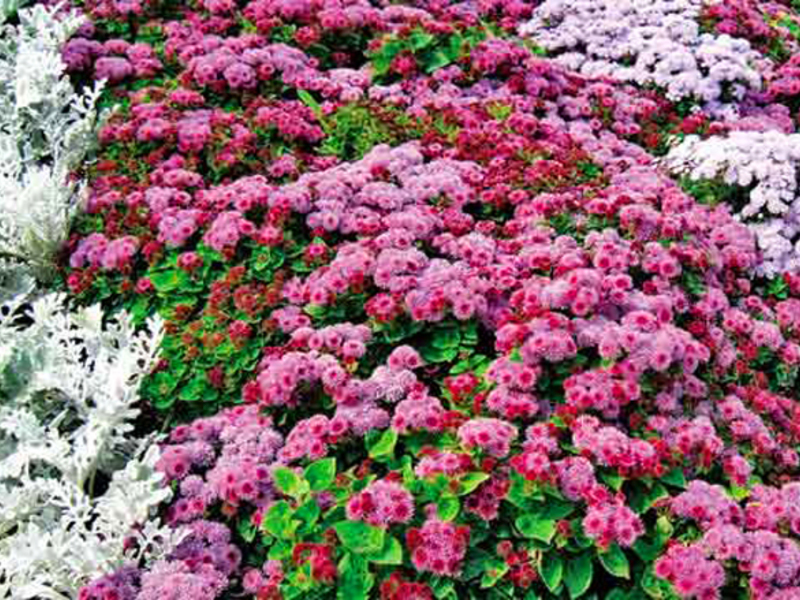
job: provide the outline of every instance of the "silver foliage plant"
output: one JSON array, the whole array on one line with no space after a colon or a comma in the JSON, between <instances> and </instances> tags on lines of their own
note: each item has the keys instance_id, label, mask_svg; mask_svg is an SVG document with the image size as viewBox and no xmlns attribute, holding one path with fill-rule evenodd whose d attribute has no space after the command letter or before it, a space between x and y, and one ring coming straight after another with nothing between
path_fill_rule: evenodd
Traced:
<instances>
[{"instance_id":1,"label":"silver foliage plant","mask_svg":"<svg viewBox=\"0 0 800 600\"><path fill-rule=\"evenodd\" d=\"M77 94L64 71L59 49L85 19L76 13L59 11L59 7L36 5L31 8L19 10L19 26L4 25L0 30L0 215L0 289L32 277L45 282L53 275L53 257L66 239L70 219L79 205L84 191L83 185L69 180L69 175L86 157L93 147L96 129L100 121L95 106L102 91L102 84Z\"/></svg>"},{"instance_id":2,"label":"silver foliage plant","mask_svg":"<svg viewBox=\"0 0 800 600\"><path fill-rule=\"evenodd\" d=\"M159 453L152 439L132 438L132 421L138 414L138 388L141 378L154 367L162 334L162 322L152 319L143 330L136 332L126 314L104 324L99 306L69 312L61 295L49 293L31 304L11 301L0 307L0 599L73 599L83 584L130 561L160 558L179 541L181 533L161 525L153 513L158 505L169 498L171 491L162 485L162 476L154 469Z\"/></svg>"}]
</instances>

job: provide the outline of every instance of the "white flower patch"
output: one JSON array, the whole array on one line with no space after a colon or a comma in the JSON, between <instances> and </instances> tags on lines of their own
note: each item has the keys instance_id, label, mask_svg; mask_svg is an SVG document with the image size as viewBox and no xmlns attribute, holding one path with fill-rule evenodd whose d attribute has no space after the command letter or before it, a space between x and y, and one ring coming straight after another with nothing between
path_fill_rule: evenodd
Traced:
<instances>
[{"instance_id":1,"label":"white flower patch","mask_svg":"<svg viewBox=\"0 0 800 600\"><path fill-rule=\"evenodd\" d=\"M740 99L748 89L760 89L762 79L752 63L762 58L746 40L700 32L697 20L703 0L547 0L534 11L533 18L519 27L520 35L532 38L561 64L590 77L608 76L624 81L661 86L672 101L693 96L706 102L711 110L724 110L726 101Z\"/></svg>"},{"instance_id":2,"label":"white flower patch","mask_svg":"<svg viewBox=\"0 0 800 600\"><path fill-rule=\"evenodd\" d=\"M741 220L750 224L757 237L764 262L760 269L761 274L773 275L782 272L800 272L800 198L798 194L798 168L800 164L800 134L788 134L777 131L734 131L724 136L713 136L704 140L696 136L688 136L665 156L664 163L672 172L685 175L694 180L718 178L727 184L750 189L748 201L738 215Z\"/></svg>"}]
</instances>

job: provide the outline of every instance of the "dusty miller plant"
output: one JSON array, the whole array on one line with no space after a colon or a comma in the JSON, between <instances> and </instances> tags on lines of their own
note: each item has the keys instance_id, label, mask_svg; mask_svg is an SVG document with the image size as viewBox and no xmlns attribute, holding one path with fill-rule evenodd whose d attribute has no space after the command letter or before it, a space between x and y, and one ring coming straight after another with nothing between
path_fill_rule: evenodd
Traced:
<instances>
[{"instance_id":1,"label":"dusty miller plant","mask_svg":"<svg viewBox=\"0 0 800 600\"><path fill-rule=\"evenodd\" d=\"M146 548L148 558L157 558L172 547L181 533L161 526L153 517L154 509L171 495L154 466L159 454L153 440L132 438L133 420L138 414L138 387L142 376L154 367L162 332L161 322L152 320L138 333L125 313L105 324L99 306L68 312L62 296L50 293L28 305L22 300L8 302L0 308L0 598L74 599L81 584L130 560L138 561ZM125 541L131 536L140 538L135 545Z\"/></svg>"},{"instance_id":2,"label":"dusty miller plant","mask_svg":"<svg viewBox=\"0 0 800 600\"><path fill-rule=\"evenodd\" d=\"M0 216L0 287L23 287L25 278L33 277L41 282L48 282L54 275L54 257L66 238L71 217L80 203L85 188L68 177L93 148L96 128L101 120L94 108L102 90L101 84L77 94L65 73L59 49L81 24L83 16L37 5L19 11L19 26L0 26ZM9 296L0 289L0 301Z\"/></svg>"}]
</instances>

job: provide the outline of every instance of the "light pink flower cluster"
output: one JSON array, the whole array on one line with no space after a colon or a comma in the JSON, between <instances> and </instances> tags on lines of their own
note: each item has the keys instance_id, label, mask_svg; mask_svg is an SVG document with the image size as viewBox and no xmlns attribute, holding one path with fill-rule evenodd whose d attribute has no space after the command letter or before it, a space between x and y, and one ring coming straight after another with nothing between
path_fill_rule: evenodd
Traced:
<instances>
[{"instance_id":1,"label":"light pink flower cluster","mask_svg":"<svg viewBox=\"0 0 800 600\"><path fill-rule=\"evenodd\" d=\"M94 233L81 240L76 250L70 258L70 265L75 268L86 266L102 267L107 270L124 270L130 267L138 249L139 245L138 241L135 237L129 236L119 238L109 241L102 233Z\"/></svg>"},{"instance_id":2,"label":"light pink flower cluster","mask_svg":"<svg viewBox=\"0 0 800 600\"><path fill-rule=\"evenodd\" d=\"M695 598L705 600L711 600L720 598L719 590L725 582L725 571L720 563L708 559L698 547L690 546L675 545L670 548L665 555L658 559L655 564L655 572L657 576L670 582L677 593L683 598Z\"/></svg>"},{"instance_id":3,"label":"light pink flower cluster","mask_svg":"<svg viewBox=\"0 0 800 600\"><path fill-rule=\"evenodd\" d=\"M680 516L693 519L705 528L720 524L738 524L742 522L743 515L740 507L726 492L720 485L713 485L701 480L692 480L685 491L671 500L670 506L673 512Z\"/></svg>"},{"instance_id":4,"label":"light pink flower cluster","mask_svg":"<svg viewBox=\"0 0 800 600\"><path fill-rule=\"evenodd\" d=\"M617 469L621 472L640 475L656 474L660 465L659 458L654 447L647 441L630 437L618 429L610 426L604 427L597 418L585 415L578 418L572 427L573 445L586 456L592 458L596 464Z\"/></svg>"},{"instance_id":5,"label":"light pink flower cluster","mask_svg":"<svg viewBox=\"0 0 800 600\"><path fill-rule=\"evenodd\" d=\"M346 511L348 519L365 522L374 526L385 527L397 523L407 523L414 516L414 499L412 495L401 483L385 480L380 480L373 483L350 499L347 504Z\"/></svg>"},{"instance_id":6,"label":"light pink flower cluster","mask_svg":"<svg viewBox=\"0 0 800 600\"><path fill-rule=\"evenodd\" d=\"M416 570L420 572L430 572L436 575L456 576L461 572L462 562L467 551L470 537L470 528L434 518L428 518L421 528L410 528L406 534L406 544L411 554L411 560Z\"/></svg>"},{"instance_id":7,"label":"light pink flower cluster","mask_svg":"<svg viewBox=\"0 0 800 600\"><path fill-rule=\"evenodd\" d=\"M462 474L474 469L473 461L469 454L452 452L436 451L425 455L420 461L415 468L415 473L418 477L423 478L435 477L441 475L452 477Z\"/></svg>"},{"instance_id":8,"label":"light pink flower cluster","mask_svg":"<svg viewBox=\"0 0 800 600\"><path fill-rule=\"evenodd\" d=\"M499 419L487 418L474 418L461 425L457 432L458 438L462 446L469 450L476 448L489 455L499 458L505 457L510 451L512 442L516 439L518 432L517 428L508 422Z\"/></svg>"},{"instance_id":9,"label":"light pink flower cluster","mask_svg":"<svg viewBox=\"0 0 800 600\"><path fill-rule=\"evenodd\" d=\"M199 517L215 502L225 502L232 505L246 504L261 508L267 505L273 498L269 467L275 460L283 442L282 436L271 427L271 419L260 414L256 406L242 406L221 411L217 416L197 420L190 424L176 427L171 433L169 443L164 447L157 467L171 480L180 481L181 496L170 506L168 517L171 522L187 522Z\"/></svg>"},{"instance_id":10,"label":"light pink flower cluster","mask_svg":"<svg viewBox=\"0 0 800 600\"><path fill-rule=\"evenodd\" d=\"M590 505L582 522L583 528L586 536L594 540L599 547L605 548L614 542L624 547L629 547L645 532L644 526L638 515L625 505L612 502Z\"/></svg>"}]
</instances>

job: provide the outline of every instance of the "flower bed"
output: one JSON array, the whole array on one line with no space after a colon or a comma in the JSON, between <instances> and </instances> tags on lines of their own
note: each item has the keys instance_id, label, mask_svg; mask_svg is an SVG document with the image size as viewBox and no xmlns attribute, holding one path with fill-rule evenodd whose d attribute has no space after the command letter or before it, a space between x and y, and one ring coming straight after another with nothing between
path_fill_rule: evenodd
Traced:
<instances>
[{"instance_id":1,"label":"flower bed","mask_svg":"<svg viewBox=\"0 0 800 600\"><path fill-rule=\"evenodd\" d=\"M358 0L199 0L195 2L102 0L79 6L89 18L61 50L74 87L106 80L99 108L117 107L97 131L97 152L72 174L86 181L88 198L73 224L59 267L73 303L99 303L108 318L123 310L140 326L155 314L165 321L158 362L142 380L134 423L137 436L161 432L155 466L165 482L157 516L175 532L174 545L158 552L132 540L125 565L57 592L80 600L220 598L687 598L789 599L800 595L800 515L797 511L800 427L800 282L794 54L800 34L800 14L786 3L677 1L649 2L491 0L464 4L424 1L386 5Z\"/></svg>"}]
</instances>

